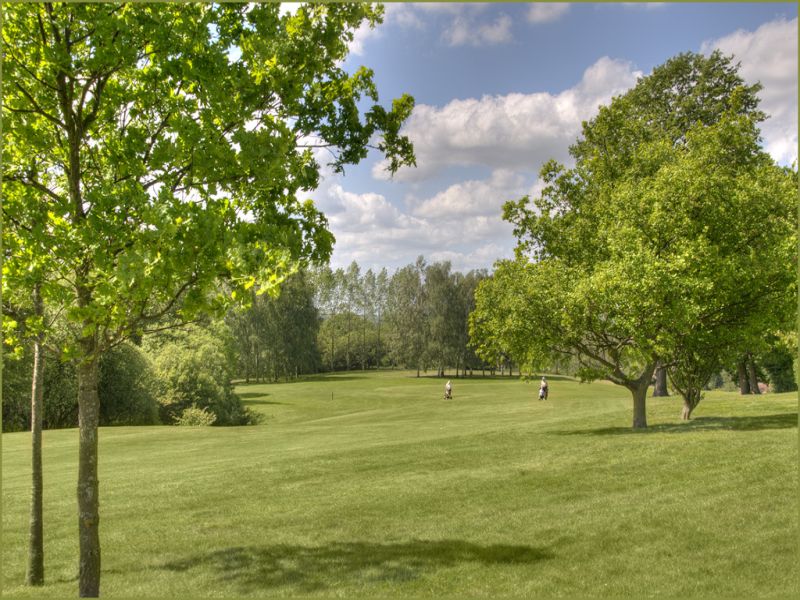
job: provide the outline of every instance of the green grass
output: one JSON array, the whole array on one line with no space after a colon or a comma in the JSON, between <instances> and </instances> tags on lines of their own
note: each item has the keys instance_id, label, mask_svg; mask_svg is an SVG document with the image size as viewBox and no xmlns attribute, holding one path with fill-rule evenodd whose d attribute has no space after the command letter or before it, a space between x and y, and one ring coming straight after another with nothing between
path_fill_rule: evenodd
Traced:
<instances>
[{"instance_id":1,"label":"green grass","mask_svg":"<svg viewBox=\"0 0 800 600\"><path fill-rule=\"evenodd\" d=\"M443 380L393 372L318 377L291 384L239 386L246 403L266 416L262 426L233 428L121 427L100 430L102 596L190 596L462 597L475 596L781 597L798 593L798 449L796 393L745 398L733 393L709 393L688 424L679 421L680 403L675 397L648 400L648 432L631 432L631 399L625 390L603 382L589 385L552 377L550 401L535 400L537 386L509 378L453 380L454 401L442 401ZM64 597L77 595L76 430L45 431L46 586L40 589L24 587L29 488L29 435L3 434L2 579L4 596Z\"/></svg>"}]
</instances>

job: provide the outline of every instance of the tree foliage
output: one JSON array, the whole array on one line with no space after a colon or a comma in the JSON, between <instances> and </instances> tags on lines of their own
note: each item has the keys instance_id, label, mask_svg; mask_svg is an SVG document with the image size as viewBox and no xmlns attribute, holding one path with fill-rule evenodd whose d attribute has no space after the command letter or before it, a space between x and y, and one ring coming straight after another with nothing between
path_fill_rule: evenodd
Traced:
<instances>
[{"instance_id":1,"label":"tree foliage","mask_svg":"<svg viewBox=\"0 0 800 600\"><path fill-rule=\"evenodd\" d=\"M569 354L580 363L580 375L587 379L606 378L631 390L634 402L634 427L646 427L645 394L657 362L668 364L685 389L700 390L713 371L699 359L720 366L725 356L780 316L792 294L796 260L793 225L797 199L793 175L775 165L758 146L757 86L745 87L730 60L716 53L707 58L687 53L667 62L584 124L583 135L570 150L576 162L572 169L549 161L540 172L546 185L540 197L505 204L503 216L513 224L518 242L516 262L500 263L492 281L479 288L473 328L484 355L507 348L534 362Z\"/></svg>"}]
</instances>

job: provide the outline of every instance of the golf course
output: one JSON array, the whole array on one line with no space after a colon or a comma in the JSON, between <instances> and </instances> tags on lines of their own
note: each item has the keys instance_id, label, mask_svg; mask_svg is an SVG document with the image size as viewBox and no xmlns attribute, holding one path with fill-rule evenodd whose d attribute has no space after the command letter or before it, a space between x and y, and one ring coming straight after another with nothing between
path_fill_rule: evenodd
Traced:
<instances>
[{"instance_id":1,"label":"golf course","mask_svg":"<svg viewBox=\"0 0 800 600\"><path fill-rule=\"evenodd\" d=\"M797 593L798 531L797 490L798 422L796 393L741 396L734 392L709 391L690 421L680 421L680 398L648 398L648 429L631 430L631 393L607 382L585 384L557 375L550 376L550 399L537 401L538 381L524 382L517 377L453 378L453 400L442 400L445 379L385 370L308 377L293 383L238 385L235 392L262 417L259 425L235 427L101 427L99 436L103 594L108 597L218 597L279 596L346 597L585 596L770 598ZM3 434L2 461L2 530L3 594L8 597L69 597L75 594L78 558L75 482L78 454L77 429L45 430L43 441L46 586L25 587L30 491L30 433Z\"/></svg>"}]
</instances>

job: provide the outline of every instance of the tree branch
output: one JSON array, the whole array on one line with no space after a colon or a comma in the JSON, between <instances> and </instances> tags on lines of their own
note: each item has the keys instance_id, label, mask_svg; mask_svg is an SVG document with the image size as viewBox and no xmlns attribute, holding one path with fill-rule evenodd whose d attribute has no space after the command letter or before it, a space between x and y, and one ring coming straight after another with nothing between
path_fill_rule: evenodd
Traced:
<instances>
[{"instance_id":1,"label":"tree branch","mask_svg":"<svg viewBox=\"0 0 800 600\"><path fill-rule=\"evenodd\" d=\"M66 128L65 123L42 109L30 93L16 80L14 84L23 94L34 108L34 112L43 116L55 124L61 126L62 128Z\"/></svg>"}]
</instances>

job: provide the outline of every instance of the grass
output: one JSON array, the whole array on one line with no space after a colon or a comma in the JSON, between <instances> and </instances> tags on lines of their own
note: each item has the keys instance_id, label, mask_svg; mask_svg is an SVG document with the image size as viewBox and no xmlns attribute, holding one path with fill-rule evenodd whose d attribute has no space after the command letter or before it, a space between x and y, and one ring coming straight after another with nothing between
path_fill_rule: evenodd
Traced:
<instances>
[{"instance_id":1,"label":"grass","mask_svg":"<svg viewBox=\"0 0 800 600\"><path fill-rule=\"evenodd\" d=\"M453 380L454 401L442 401L443 380L393 372L343 374L278 385L242 385L237 389L247 404L265 415L263 425L237 428L121 427L100 430L102 595L123 597L172 596L234 597L250 596L401 597L537 596L720 597L763 598L789 596L798 593L798 449L796 393L744 398L734 393L709 393L688 424L679 421L680 403L676 398L649 399L647 432L631 432L631 399L625 390L603 382L588 385L553 376L550 401L535 400L536 385L509 378ZM60 597L77 595L76 430L45 431L45 489L46 585L38 590L24 586L29 488L29 435L3 434L2 584L5 597Z\"/></svg>"}]
</instances>

